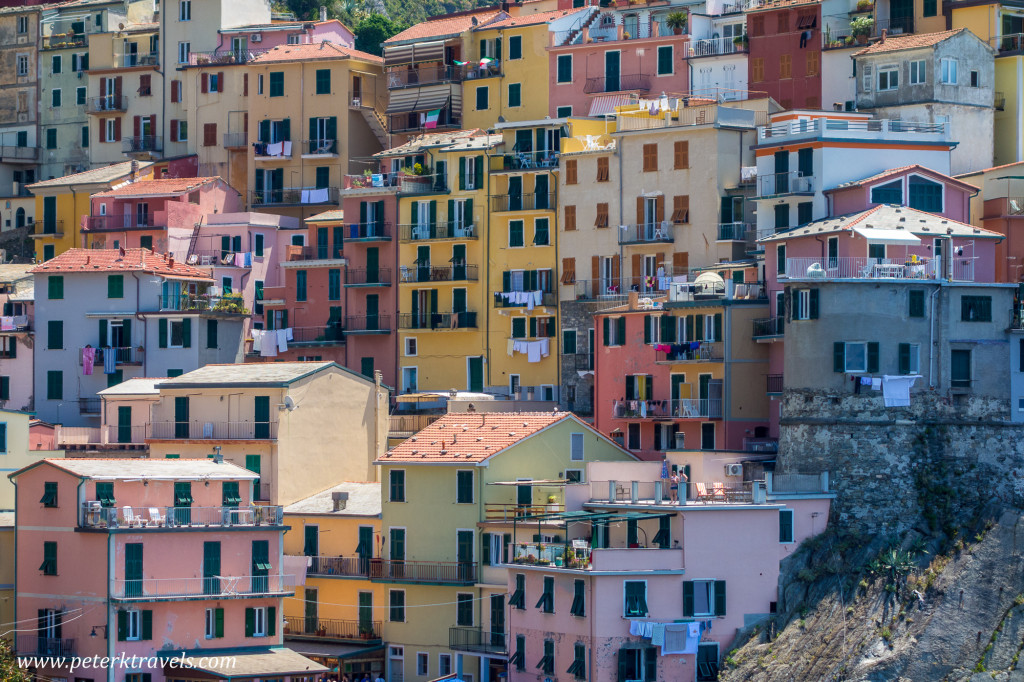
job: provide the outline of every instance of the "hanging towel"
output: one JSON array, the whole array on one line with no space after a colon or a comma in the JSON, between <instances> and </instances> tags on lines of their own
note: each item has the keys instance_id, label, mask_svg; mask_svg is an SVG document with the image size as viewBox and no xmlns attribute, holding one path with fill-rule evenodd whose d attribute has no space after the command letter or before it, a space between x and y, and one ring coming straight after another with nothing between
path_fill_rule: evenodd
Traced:
<instances>
[{"instance_id":1,"label":"hanging towel","mask_svg":"<svg viewBox=\"0 0 1024 682\"><path fill-rule=\"evenodd\" d=\"M686 653L688 644L687 629L686 624L679 624L673 623L664 625L663 641L661 644L662 648L661 655Z\"/></svg>"},{"instance_id":2,"label":"hanging towel","mask_svg":"<svg viewBox=\"0 0 1024 682\"><path fill-rule=\"evenodd\" d=\"M687 628L688 638L691 637L699 639L702 631L700 622L692 622L687 624Z\"/></svg>"},{"instance_id":3,"label":"hanging towel","mask_svg":"<svg viewBox=\"0 0 1024 682\"><path fill-rule=\"evenodd\" d=\"M267 156L281 156L283 149L283 143L279 142L275 143L271 143L266 146L266 150Z\"/></svg>"},{"instance_id":4,"label":"hanging towel","mask_svg":"<svg viewBox=\"0 0 1024 682\"><path fill-rule=\"evenodd\" d=\"M902 375L896 376L886 375L882 377L882 386L884 405L887 407L909 407L911 403L910 400L910 389L920 376L918 375Z\"/></svg>"},{"instance_id":5,"label":"hanging towel","mask_svg":"<svg viewBox=\"0 0 1024 682\"><path fill-rule=\"evenodd\" d=\"M276 331L277 344L279 352L285 352L288 350L287 339L287 333L285 329L280 329Z\"/></svg>"},{"instance_id":6,"label":"hanging towel","mask_svg":"<svg viewBox=\"0 0 1024 682\"><path fill-rule=\"evenodd\" d=\"M264 330L260 333L262 338L260 355L263 357L277 357L277 338L275 330Z\"/></svg>"},{"instance_id":7,"label":"hanging towel","mask_svg":"<svg viewBox=\"0 0 1024 682\"><path fill-rule=\"evenodd\" d=\"M4 316L0 318L0 331L14 331L14 320L13 316Z\"/></svg>"},{"instance_id":8,"label":"hanging towel","mask_svg":"<svg viewBox=\"0 0 1024 682\"><path fill-rule=\"evenodd\" d=\"M637 636L642 636L643 625L640 621L634 620L630 621L629 631L630 635Z\"/></svg>"},{"instance_id":9,"label":"hanging towel","mask_svg":"<svg viewBox=\"0 0 1024 682\"><path fill-rule=\"evenodd\" d=\"M876 377L871 379L871 388L876 391L881 390L882 382L881 378Z\"/></svg>"},{"instance_id":10,"label":"hanging towel","mask_svg":"<svg viewBox=\"0 0 1024 682\"><path fill-rule=\"evenodd\" d=\"M282 143L282 155L290 157L292 152L292 141L285 141Z\"/></svg>"},{"instance_id":11,"label":"hanging towel","mask_svg":"<svg viewBox=\"0 0 1024 682\"><path fill-rule=\"evenodd\" d=\"M541 345L539 341L532 342L528 342L527 354L529 363L539 363L541 360Z\"/></svg>"},{"instance_id":12,"label":"hanging towel","mask_svg":"<svg viewBox=\"0 0 1024 682\"><path fill-rule=\"evenodd\" d=\"M507 346L507 355L510 357L514 357L515 339L509 339Z\"/></svg>"},{"instance_id":13,"label":"hanging towel","mask_svg":"<svg viewBox=\"0 0 1024 682\"><path fill-rule=\"evenodd\" d=\"M543 300L543 293L540 289L533 292L534 305L541 305Z\"/></svg>"},{"instance_id":14,"label":"hanging towel","mask_svg":"<svg viewBox=\"0 0 1024 682\"><path fill-rule=\"evenodd\" d=\"M245 267L245 258L246 254L240 252L234 254L234 267Z\"/></svg>"},{"instance_id":15,"label":"hanging towel","mask_svg":"<svg viewBox=\"0 0 1024 682\"><path fill-rule=\"evenodd\" d=\"M528 311L533 311L534 307L534 300L532 292L524 292L524 296L526 305Z\"/></svg>"},{"instance_id":16,"label":"hanging towel","mask_svg":"<svg viewBox=\"0 0 1024 682\"><path fill-rule=\"evenodd\" d=\"M859 380L860 384L870 386L872 383L871 377L860 377Z\"/></svg>"},{"instance_id":17,"label":"hanging towel","mask_svg":"<svg viewBox=\"0 0 1024 682\"><path fill-rule=\"evenodd\" d=\"M640 401L640 415L642 418L646 418L647 414L647 402L645 401Z\"/></svg>"},{"instance_id":18,"label":"hanging towel","mask_svg":"<svg viewBox=\"0 0 1024 682\"><path fill-rule=\"evenodd\" d=\"M104 351L104 373L108 375L115 374L116 372L116 350L112 348L106 348Z\"/></svg>"},{"instance_id":19,"label":"hanging towel","mask_svg":"<svg viewBox=\"0 0 1024 682\"><path fill-rule=\"evenodd\" d=\"M251 330L251 335L253 339L252 352L257 353L261 350L262 334L262 330L258 329Z\"/></svg>"},{"instance_id":20,"label":"hanging towel","mask_svg":"<svg viewBox=\"0 0 1024 682\"><path fill-rule=\"evenodd\" d=\"M653 628L655 624L652 622L644 622L643 625L643 637L650 639L653 635Z\"/></svg>"},{"instance_id":21,"label":"hanging towel","mask_svg":"<svg viewBox=\"0 0 1024 682\"><path fill-rule=\"evenodd\" d=\"M293 334L293 329L290 327L286 328L285 327L286 340L291 341L294 339Z\"/></svg>"},{"instance_id":22,"label":"hanging towel","mask_svg":"<svg viewBox=\"0 0 1024 682\"><path fill-rule=\"evenodd\" d=\"M541 348L541 355L544 357L548 357L550 353L550 338L544 338L539 341Z\"/></svg>"},{"instance_id":23,"label":"hanging towel","mask_svg":"<svg viewBox=\"0 0 1024 682\"><path fill-rule=\"evenodd\" d=\"M251 267L252 265L252 253L250 252L245 252L245 259L244 266L247 267Z\"/></svg>"},{"instance_id":24,"label":"hanging towel","mask_svg":"<svg viewBox=\"0 0 1024 682\"><path fill-rule=\"evenodd\" d=\"M654 346L656 351L667 353L671 352L671 347L668 345L659 343Z\"/></svg>"},{"instance_id":25,"label":"hanging towel","mask_svg":"<svg viewBox=\"0 0 1024 682\"><path fill-rule=\"evenodd\" d=\"M91 347L86 347L82 349L82 359L83 375L93 375L93 368L95 360L96 349Z\"/></svg>"},{"instance_id":26,"label":"hanging towel","mask_svg":"<svg viewBox=\"0 0 1024 682\"><path fill-rule=\"evenodd\" d=\"M326 203L329 199L329 191L326 187L317 189L309 190L307 203Z\"/></svg>"},{"instance_id":27,"label":"hanging towel","mask_svg":"<svg viewBox=\"0 0 1024 682\"><path fill-rule=\"evenodd\" d=\"M665 639L665 624L657 623L653 626L651 641L652 646L663 646Z\"/></svg>"},{"instance_id":28,"label":"hanging towel","mask_svg":"<svg viewBox=\"0 0 1024 682\"><path fill-rule=\"evenodd\" d=\"M310 190L304 190L306 189L300 191L300 204L306 204L311 203L310 198Z\"/></svg>"}]
</instances>

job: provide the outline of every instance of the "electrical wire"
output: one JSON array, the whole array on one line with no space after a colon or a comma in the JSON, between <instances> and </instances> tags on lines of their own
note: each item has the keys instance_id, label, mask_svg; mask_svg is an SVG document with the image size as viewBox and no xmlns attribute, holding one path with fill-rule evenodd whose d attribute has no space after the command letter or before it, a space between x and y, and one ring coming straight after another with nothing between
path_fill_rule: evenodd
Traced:
<instances>
[{"instance_id":1,"label":"electrical wire","mask_svg":"<svg viewBox=\"0 0 1024 682\"><path fill-rule=\"evenodd\" d=\"M24 633L37 632L48 629L47 627L36 627L34 628L15 628L2 633L0 633L0 637L3 637L11 633ZM75 621L94 611L99 605L96 606L84 611L76 616L67 620L62 619L61 626Z\"/></svg>"},{"instance_id":2,"label":"electrical wire","mask_svg":"<svg viewBox=\"0 0 1024 682\"><path fill-rule=\"evenodd\" d=\"M38 617L31 617L24 619L15 621L0 623L0 627L5 627L9 625L15 625L21 623L33 621L38 621ZM72 613L77 612L83 610L80 608L76 608L60 612L63 613Z\"/></svg>"}]
</instances>

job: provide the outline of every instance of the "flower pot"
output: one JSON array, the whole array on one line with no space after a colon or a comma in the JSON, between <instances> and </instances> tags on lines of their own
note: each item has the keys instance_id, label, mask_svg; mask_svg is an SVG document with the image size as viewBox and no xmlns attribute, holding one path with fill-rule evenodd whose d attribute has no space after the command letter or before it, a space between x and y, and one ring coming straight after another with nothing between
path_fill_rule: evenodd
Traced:
<instances>
[{"instance_id":1,"label":"flower pot","mask_svg":"<svg viewBox=\"0 0 1024 682\"><path fill-rule=\"evenodd\" d=\"M868 36L864 34L860 34L860 35L855 36L857 44L864 45L867 43Z\"/></svg>"}]
</instances>

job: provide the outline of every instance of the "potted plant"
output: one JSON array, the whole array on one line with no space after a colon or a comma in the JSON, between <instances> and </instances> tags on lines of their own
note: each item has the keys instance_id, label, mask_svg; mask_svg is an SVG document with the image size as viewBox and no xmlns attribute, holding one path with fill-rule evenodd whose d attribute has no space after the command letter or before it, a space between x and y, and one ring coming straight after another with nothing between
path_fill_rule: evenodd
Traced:
<instances>
[{"instance_id":1,"label":"potted plant","mask_svg":"<svg viewBox=\"0 0 1024 682\"><path fill-rule=\"evenodd\" d=\"M565 564L567 567L571 568L575 567L576 561L575 549L569 547L566 551L564 556Z\"/></svg>"},{"instance_id":2,"label":"potted plant","mask_svg":"<svg viewBox=\"0 0 1024 682\"><path fill-rule=\"evenodd\" d=\"M686 28L688 21L688 17L686 13L681 11L673 11L666 16L665 21L666 26L672 29L674 35L681 35Z\"/></svg>"},{"instance_id":3,"label":"potted plant","mask_svg":"<svg viewBox=\"0 0 1024 682\"><path fill-rule=\"evenodd\" d=\"M873 10L873 4L872 0L858 0L856 7L856 12L867 12Z\"/></svg>"},{"instance_id":4,"label":"potted plant","mask_svg":"<svg viewBox=\"0 0 1024 682\"><path fill-rule=\"evenodd\" d=\"M866 16L858 16L852 20L850 24L852 34L859 44L866 44L868 37L873 29L873 18Z\"/></svg>"},{"instance_id":5,"label":"potted plant","mask_svg":"<svg viewBox=\"0 0 1024 682\"><path fill-rule=\"evenodd\" d=\"M742 50L746 48L748 43L748 38L746 34L742 34L734 37L733 42L734 46L739 50Z\"/></svg>"},{"instance_id":6,"label":"potted plant","mask_svg":"<svg viewBox=\"0 0 1024 682\"><path fill-rule=\"evenodd\" d=\"M359 631L360 637L365 640L373 639L373 630L371 626L367 624L360 625Z\"/></svg>"}]
</instances>

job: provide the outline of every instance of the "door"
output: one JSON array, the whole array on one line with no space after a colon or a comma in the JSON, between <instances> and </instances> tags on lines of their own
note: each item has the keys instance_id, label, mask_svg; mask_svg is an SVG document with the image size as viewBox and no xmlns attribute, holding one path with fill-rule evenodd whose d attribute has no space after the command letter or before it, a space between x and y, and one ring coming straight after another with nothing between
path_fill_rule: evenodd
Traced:
<instances>
[{"instance_id":1,"label":"door","mask_svg":"<svg viewBox=\"0 0 1024 682\"><path fill-rule=\"evenodd\" d=\"M148 203L138 203L136 206L136 225L139 227L145 227L150 226L149 211Z\"/></svg>"},{"instance_id":2,"label":"door","mask_svg":"<svg viewBox=\"0 0 1024 682\"><path fill-rule=\"evenodd\" d=\"M306 588L304 591L305 596L304 617L304 632L307 634L316 634L319 628L318 621L318 590L314 588Z\"/></svg>"},{"instance_id":3,"label":"door","mask_svg":"<svg viewBox=\"0 0 1024 682\"><path fill-rule=\"evenodd\" d=\"M319 529L317 525L304 525L304 555L311 557L319 557Z\"/></svg>"},{"instance_id":4,"label":"door","mask_svg":"<svg viewBox=\"0 0 1024 682\"><path fill-rule=\"evenodd\" d=\"M174 397L174 411L175 419L174 434L175 438L189 438L189 401L188 397Z\"/></svg>"},{"instance_id":5,"label":"door","mask_svg":"<svg viewBox=\"0 0 1024 682\"><path fill-rule=\"evenodd\" d=\"M951 350L951 367L950 371L951 383L951 387L961 389L970 388L971 382L971 355L970 350L956 349Z\"/></svg>"},{"instance_id":6,"label":"door","mask_svg":"<svg viewBox=\"0 0 1024 682\"><path fill-rule=\"evenodd\" d=\"M245 469L258 475L261 474L261 458L259 454L247 454L245 457ZM257 478L253 483L254 489L254 500L264 500L268 498L261 494L262 487L261 484L261 479Z\"/></svg>"},{"instance_id":7,"label":"door","mask_svg":"<svg viewBox=\"0 0 1024 682\"><path fill-rule=\"evenodd\" d=\"M398 646L389 646L388 667L388 682L404 682L404 647Z\"/></svg>"},{"instance_id":8,"label":"door","mask_svg":"<svg viewBox=\"0 0 1024 682\"><path fill-rule=\"evenodd\" d=\"M268 439L270 436L270 400L269 396L254 396L254 437L257 439Z\"/></svg>"},{"instance_id":9,"label":"door","mask_svg":"<svg viewBox=\"0 0 1024 682\"><path fill-rule=\"evenodd\" d=\"M353 102L358 104L361 103L361 76L354 75L352 81L352 94Z\"/></svg>"},{"instance_id":10,"label":"door","mask_svg":"<svg viewBox=\"0 0 1024 682\"><path fill-rule=\"evenodd\" d=\"M143 543L126 543L125 548L125 597L139 597L143 596Z\"/></svg>"},{"instance_id":11,"label":"door","mask_svg":"<svg viewBox=\"0 0 1024 682\"><path fill-rule=\"evenodd\" d=\"M515 141L515 151L526 155L532 151L533 137L529 129L521 129L516 130Z\"/></svg>"},{"instance_id":12,"label":"door","mask_svg":"<svg viewBox=\"0 0 1024 682\"><path fill-rule=\"evenodd\" d=\"M535 174L535 204L534 208L538 210L545 210L549 208L549 189L548 176L544 174Z\"/></svg>"},{"instance_id":13,"label":"door","mask_svg":"<svg viewBox=\"0 0 1024 682\"><path fill-rule=\"evenodd\" d=\"M379 251L378 247L368 247L366 250L366 283L369 284L379 283Z\"/></svg>"},{"instance_id":14,"label":"door","mask_svg":"<svg viewBox=\"0 0 1024 682\"><path fill-rule=\"evenodd\" d=\"M508 211L514 211L522 210L522 176L511 176L508 180Z\"/></svg>"},{"instance_id":15,"label":"door","mask_svg":"<svg viewBox=\"0 0 1024 682\"><path fill-rule=\"evenodd\" d=\"M701 374L699 377L699 401L700 416L708 416L711 411L709 407L710 399L710 386L712 375L708 374Z\"/></svg>"},{"instance_id":16,"label":"door","mask_svg":"<svg viewBox=\"0 0 1024 682\"><path fill-rule=\"evenodd\" d=\"M191 507L192 503L191 482L186 481L174 483L173 493L174 497L173 502L173 515L174 523L180 525L187 525L191 524Z\"/></svg>"},{"instance_id":17,"label":"door","mask_svg":"<svg viewBox=\"0 0 1024 682\"><path fill-rule=\"evenodd\" d=\"M890 0L889 32L892 34L913 32L914 0Z\"/></svg>"},{"instance_id":18,"label":"door","mask_svg":"<svg viewBox=\"0 0 1024 682\"><path fill-rule=\"evenodd\" d=\"M505 642L505 594L493 594L490 599L490 635L491 645L504 648Z\"/></svg>"},{"instance_id":19,"label":"door","mask_svg":"<svg viewBox=\"0 0 1024 682\"><path fill-rule=\"evenodd\" d=\"M533 498L532 489L532 485L517 485L517 505L520 507L527 507L532 506ZM523 481L529 481L532 479L517 479Z\"/></svg>"},{"instance_id":20,"label":"door","mask_svg":"<svg viewBox=\"0 0 1024 682\"><path fill-rule=\"evenodd\" d=\"M56 218L57 212L56 197L43 197L43 230L44 234L55 234L57 221Z\"/></svg>"},{"instance_id":21,"label":"door","mask_svg":"<svg viewBox=\"0 0 1024 682\"><path fill-rule=\"evenodd\" d=\"M483 376L483 356L468 357L468 391L480 393L483 392L484 381Z\"/></svg>"},{"instance_id":22,"label":"door","mask_svg":"<svg viewBox=\"0 0 1024 682\"><path fill-rule=\"evenodd\" d=\"M690 387L686 382L686 378L685 374L672 374L670 377L671 405L671 414L674 416L684 416L687 412L688 404L691 397Z\"/></svg>"},{"instance_id":23,"label":"door","mask_svg":"<svg viewBox=\"0 0 1024 682\"><path fill-rule=\"evenodd\" d=\"M360 591L358 595L358 618L360 631L366 628L372 627L373 596L372 592L366 592Z\"/></svg>"},{"instance_id":24,"label":"door","mask_svg":"<svg viewBox=\"0 0 1024 682\"><path fill-rule=\"evenodd\" d=\"M366 295L366 330L376 330L380 328L379 321L379 295L375 294Z\"/></svg>"},{"instance_id":25,"label":"door","mask_svg":"<svg viewBox=\"0 0 1024 682\"><path fill-rule=\"evenodd\" d=\"M211 542L204 542L203 567L203 595L216 595L220 593L221 586L219 577L221 574L221 543L216 541Z\"/></svg>"},{"instance_id":26,"label":"door","mask_svg":"<svg viewBox=\"0 0 1024 682\"><path fill-rule=\"evenodd\" d=\"M827 243L828 255L828 269L834 269L838 267L838 238L829 238Z\"/></svg>"},{"instance_id":27,"label":"door","mask_svg":"<svg viewBox=\"0 0 1024 682\"><path fill-rule=\"evenodd\" d=\"M358 530L358 539L357 552L360 562L360 573L363 575L369 575L369 563L373 550L373 528L369 526L360 526Z\"/></svg>"},{"instance_id":28,"label":"door","mask_svg":"<svg viewBox=\"0 0 1024 682\"><path fill-rule=\"evenodd\" d=\"M453 281L465 281L467 272L466 263L466 244L454 244L453 249L452 264L453 272L452 277Z\"/></svg>"},{"instance_id":29,"label":"door","mask_svg":"<svg viewBox=\"0 0 1024 682\"><path fill-rule=\"evenodd\" d=\"M251 584L251 591L254 593L266 593L269 589L269 571L270 567L269 556L269 542L265 540L252 541L251 548L251 569L252 573Z\"/></svg>"},{"instance_id":30,"label":"door","mask_svg":"<svg viewBox=\"0 0 1024 682\"><path fill-rule=\"evenodd\" d=\"M431 277L430 250L430 246L418 246L416 263L417 267L417 281L421 282L430 281Z\"/></svg>"},{"instance_id":31,"label":"door","mask_svg":"<svg viewBox=\"0 0 1024 682\"><path fill-rule=\"evenodd\" d=\"M605 92L616 92L620 90L620 53L617 51L609 51L605 53Z\"/></svg>"},{"instance_id":32,"label":"door","mask_svg":"<svg viewBox=\"0 0 1024 682\"><path fill-rule=\"evenodd\" d=\"M457 533L457 560L459 564L459 580L464 581L471 581L475 580L473 568L473 555L475 544L475 535L474 531L468 530L459 530Z\"/></svg>"},{"instance_id":33,"label":"door","mask_svg":"<svg viewBox=\"0 0 1024 682\"><path fill-rule=\"evenodd\" d=\"M327 259L329 252L329 245L328 241L329 237L329 232L327 227L317 227L317 257L320 259Z\"/></svg>"},{"instance_id":34,"label":"door","mask_svg":"<svg viewBox=\"0 0 1024 682\"><path fill-rule=\"evenodd\" d=\"M789 151L781 151L774 154L774 166L775 176L774 188L767 188L769 194L777 194L784 193L789 191Z\"/></svg>"},{"instance_id":35,"label":"door","mask_svg":"<svg viewBox=\"0 0 1024 682\"><path fill-rule=\"evenodd\" d=\"M131 415L132 411L131 406L119 406L117 410L117 443L132 443L132 420Z\"/></svg>"}]
</instances>

